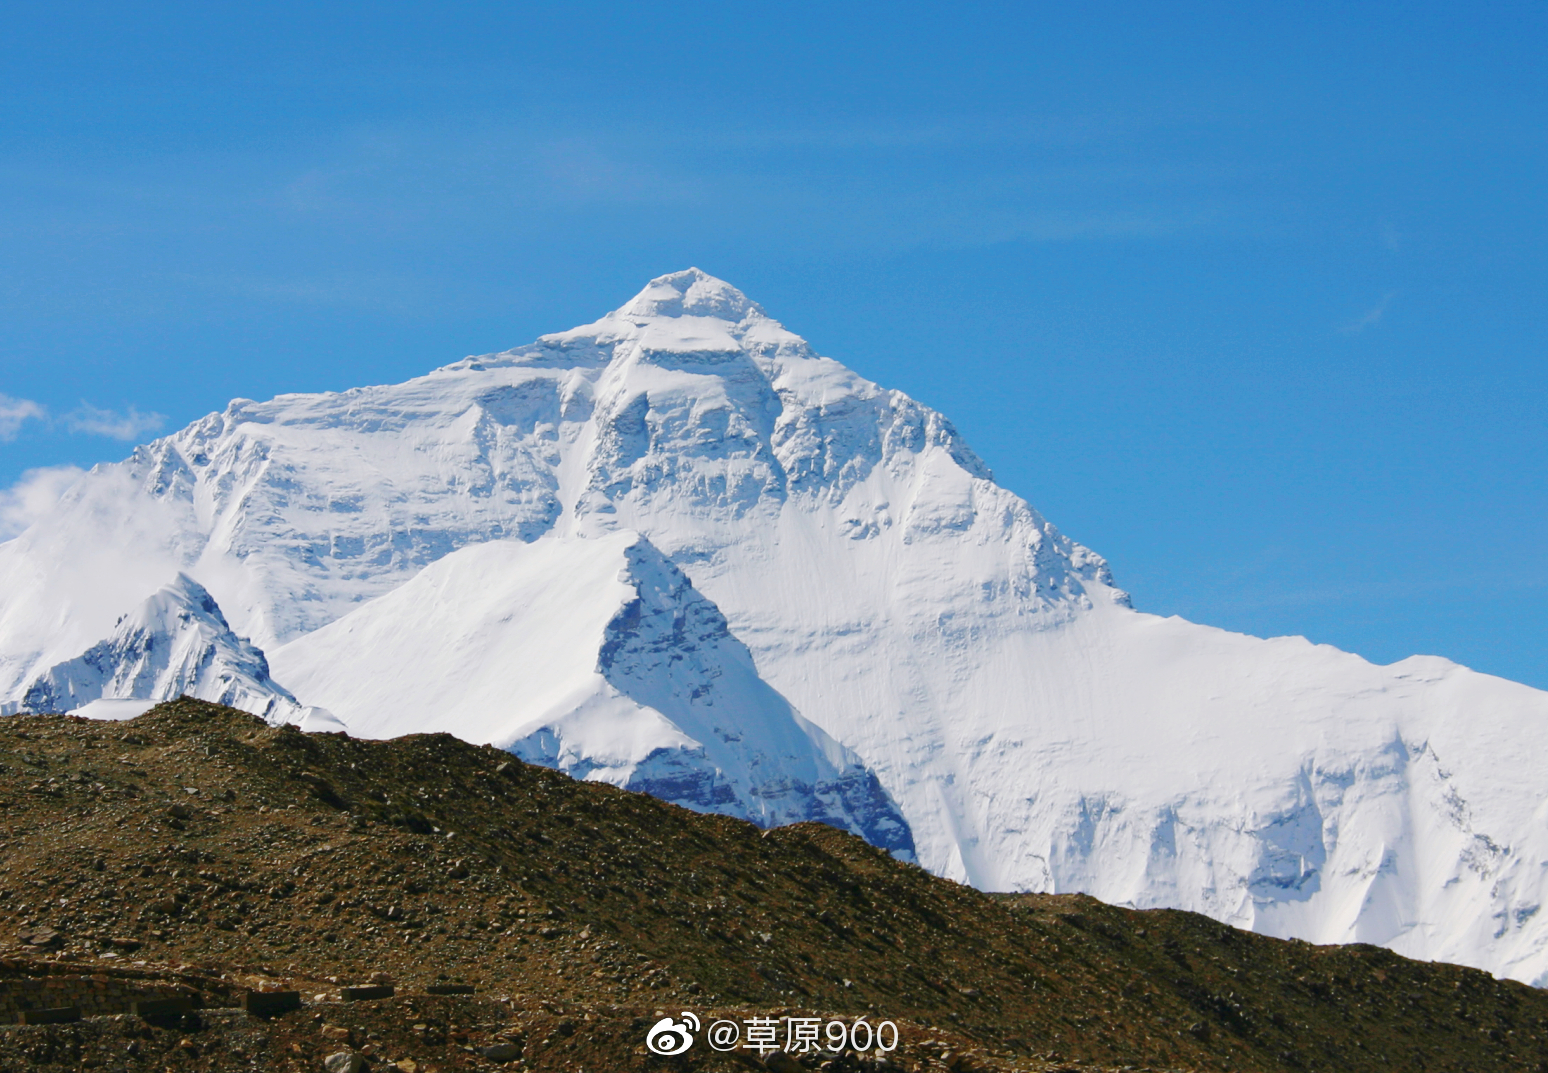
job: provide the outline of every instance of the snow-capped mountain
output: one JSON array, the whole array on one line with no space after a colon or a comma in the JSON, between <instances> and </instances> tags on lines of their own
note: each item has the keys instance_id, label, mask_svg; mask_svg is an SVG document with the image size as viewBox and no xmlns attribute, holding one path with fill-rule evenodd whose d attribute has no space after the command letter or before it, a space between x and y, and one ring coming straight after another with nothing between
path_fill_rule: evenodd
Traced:
<instances>
[{"instance_id":1,"label":"snow-capped mountain","mask_svg":"<svg viewBox=\"0 0 1548 1073\"><path fill-rule=\"evenodd\" d=\"M93 702L138 699L167 699L185 695L242 709L275 722L306 723L309 729L342 729L325 714L299 704L289 692L272 680L264 653L232 632L217 604L203 586L180 572L173 581L148 597L116 622L110 635L76 657L50 667L26 682L19 699L0 703L0 715L24 711L65 711L85 708Z\"/></svg>"},{"instance_id":2,"label":"snow-capped mountain","mask_svg":"<svg viewBox=\"0 0 1548 1073\"><path fill-rule=\"evenodd\" d=\"M749 651L730 634L724 615L693 588L684 574L639 535L626 531L587 540L545 536L533 542L494 540L449 553L394 591L275 651L275 672L309 699L319 700L360 736L389 737L424 730L429 712L435 727L471 741L496 743L529 761L656 795L698 810L738 816L768 826L815 819L846 829L907 858L914 852L907 824L859 758L805 719L758 676Z\"/></svg>"},{"instance_id":3,"label":"snow-capped mountain","mask_svg":"<svg viewBox=\"0 0 1548 1073\"><path fill-rule=\"evenodd\" d=\"M693 270L662 277L602 320L503 353L462 360L400 385L241 401L80 480L48 518L0 548L0 698L19 702L33 680L109 635L117 618L182 570L209 589L237 630L276 659L276 677L307 703L342 704L285 677L329 652L360 665L337 634L358 608L362 629L431 600L431 587L405 584L455 551L493 541L577 545L629 529L675 564L750 650L757 675L802 715L861 758L908 820L921 864L988 889L1083 890L1120 904L1181 906L1276 935L1383 943L1409 955L1461 961L1534 982L1548 982L1548 915L1539 914L1548 867L1548 793L1538 761L1548 746L1548 694L1425 657L1383 667L1297 638L1257 639L1132 611L1099 557L1061 534L1021 499L1000 487L942 416L819 355L728 284ZM542 719L573 731L553 760L607 772L618 756L555 712ZM425 672L460 665L423 634ZM664 710L597 670L613 690L665 715ZM415 729L437 729L450 715L430 706ZM443 682L445 696L475 696L474 683ZM514 662L507 690L526 688ZM689 739L711 744L667 713ZM574 621L601 616L589 603Z\"/></svg>"}]
</instances>

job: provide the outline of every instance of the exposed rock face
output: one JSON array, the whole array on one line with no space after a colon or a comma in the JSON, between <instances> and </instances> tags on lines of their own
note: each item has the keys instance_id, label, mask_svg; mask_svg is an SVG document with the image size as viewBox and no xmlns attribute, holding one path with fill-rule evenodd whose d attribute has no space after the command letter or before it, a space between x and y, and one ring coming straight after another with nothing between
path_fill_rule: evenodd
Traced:
<instances>
[{"instance_id":1,"label":"exposed rock face","mask_svg":"<svg viewBox=\"0 0 1548 1073\"><path fill-rule=\"evenodd\" d=\"M703 746L654 749L621 785L704 811L728 812L769 824L817 820L857 833L872 843L912 859L914 848L908 826L874 775L856 756L797 714L781 696L757 678L750 652L732 636L724 614L693 588L684 573L642 539L626 548L628 574L639 591L607 625L596 669L617 691L652 709L675 717L735 759L716 767ZM744 723L748 710L773 707L782 723L788 719L812 744L794 738L795 747L812 755L812 764L794 767L783 762L791 745L763 740L758 726ZM746 793L755 804L742 803L740 789L728 783L726 771L746 771ZM540 756L532 737L513 748L520 755ZM731 693L739 684L750 696Z\"/></svg>"}]
</instances>

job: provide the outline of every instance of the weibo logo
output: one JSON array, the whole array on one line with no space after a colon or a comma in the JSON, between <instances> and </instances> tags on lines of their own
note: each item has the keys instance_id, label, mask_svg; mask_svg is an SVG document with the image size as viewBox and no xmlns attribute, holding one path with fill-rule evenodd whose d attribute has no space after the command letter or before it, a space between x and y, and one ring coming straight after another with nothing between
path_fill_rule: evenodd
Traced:
<instances>
[{"instance_id":1,"label":"weibo logo","mask_svg":"<svg viewBox=\"0 0 1548 1073\"><path fill-rule=\"evenodd\" d=\"M673 1056L682 1054L692 1046L694 1039L693 1033L699 1031L701 1026L700 1020L694 1013L685 1011L682 1015L682 1021L675 1021L670 1017L664 1017L649 1030L646 1037L646 1046L652 1053L663 1056Z\"/></svg>"}]
</instances>

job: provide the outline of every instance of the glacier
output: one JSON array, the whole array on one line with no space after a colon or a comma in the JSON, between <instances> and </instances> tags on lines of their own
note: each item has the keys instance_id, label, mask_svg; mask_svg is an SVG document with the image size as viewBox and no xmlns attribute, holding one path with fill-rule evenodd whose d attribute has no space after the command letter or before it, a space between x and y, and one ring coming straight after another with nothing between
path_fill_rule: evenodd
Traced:
<instances>
[{"instance_id":1,"label":"glacier","mask_svg":"<svg viewBox=\"0 0 1548 1073\"><path fill-rule=\"evenodd\" d=\"M1114 903L1187 908L1245 928L1318 942L1373 941L1410 956L1460 962L1540 985L1548 982L1548 927L1539 911L1548 869L1548 787L1538 773L1548 740L1548 694L1427 656L1383 666L1300 638L1257 639L1133 609L1101 557L1066 536L994 478L944 416L821 355L726 282L693 270L663 276L601 320L501 353L466 358L404 383L232 404L83 477L31 528L0 547L0 701L13 711L42 680L113 636L117 621L181 574L201 585L299 703L324 705L360 734L447 729L500 743L577 772L628 783L654 750L697 765L692 792L751 801L753 757L777 757L805 787L765 817L821 808L861 828L894 802L925 868L989 890L1084 891ZM525 693L523 666L442 648L412 617L445 616L448 639L499 633L497 607L478 604L462 622L437 592L468 585L469 552L552 555L588 580L572 605L559 594L540 619L582 641L550 678L571 690L551 703ZM603 667L606 634L622 607L656 588L660 609L704 600L700 614L726 623L697 637L681 678L633 656ZM376 658L349 631L394 638L426 671L416 708L364 703ZM733 754L683 698L710 681L766 740ZM543 582L513 558L487 573L492 590L537 594ZM631 548L661 556L656 568L582 565ZM677 643L667 628L630 641L657 656ZM521 701L485 723L480 699L503 693ZM539 644L529 622L506 632L521 645ZM814 791L849 770L852 791Z\"/></svg>"}]
</instances>

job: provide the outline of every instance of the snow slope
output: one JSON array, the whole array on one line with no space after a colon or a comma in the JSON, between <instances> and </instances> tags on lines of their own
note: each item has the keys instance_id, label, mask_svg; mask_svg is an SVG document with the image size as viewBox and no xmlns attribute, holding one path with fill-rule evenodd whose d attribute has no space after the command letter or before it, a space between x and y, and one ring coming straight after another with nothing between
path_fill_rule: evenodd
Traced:
<instances>
[{"instance_id":1,"label":"snow slope","mask_svg":"<svg viewBox=\"0 0 1548 1073\"><path fill-rule=\"evenodd\" d=\"M759 678L747 649L731 635L720 610L694 590L683 573L636 533L622 532L591 540L543 537L534 542L492 541L450 553L401 587L275 652L276 673L306 696L337 712L357 736L390 737L422 730L433 711L436 727L471 741L492 742L526 759L592 779L651 793L698 810L725 813L769 826L806 820L827 821L909 858L914 850L906 823L860 759L794 711L786 700Z\"/></svg>"},{"instance_id":2,"label":"snow slope","mask_svg":"<svg viewBox=\"0 0 1548 1073\"><path fill-rule=\"evenodd\" d=\"M51 516L0 548L0 698L17 701L35 676L106 637L118 616L180 570L209 588L236 628L266 651L305 652L308 637L394 591L451 552L492 541L581 540L637 531L684 572L751 651L758 675L802 714L860 756L902 810L926 867L990 889L1085 890L1112 901L1193 908L1246 927L1321 941L1361 939L1548 983L1548 915L1539 913L1548 866L1548 793L1538 762L1548 746L1548 695L1427 657L1383 667L1296 638L1256 639L1132 611L1099 557L1067 538L993 478L942 416L821 356L729 285L694 270L658 278L614 314L512 351L466 359L404 384L241 401L80 480ZM613 755L590 743L576 763L612 764Z\"/></svg>"}]
</instances>

